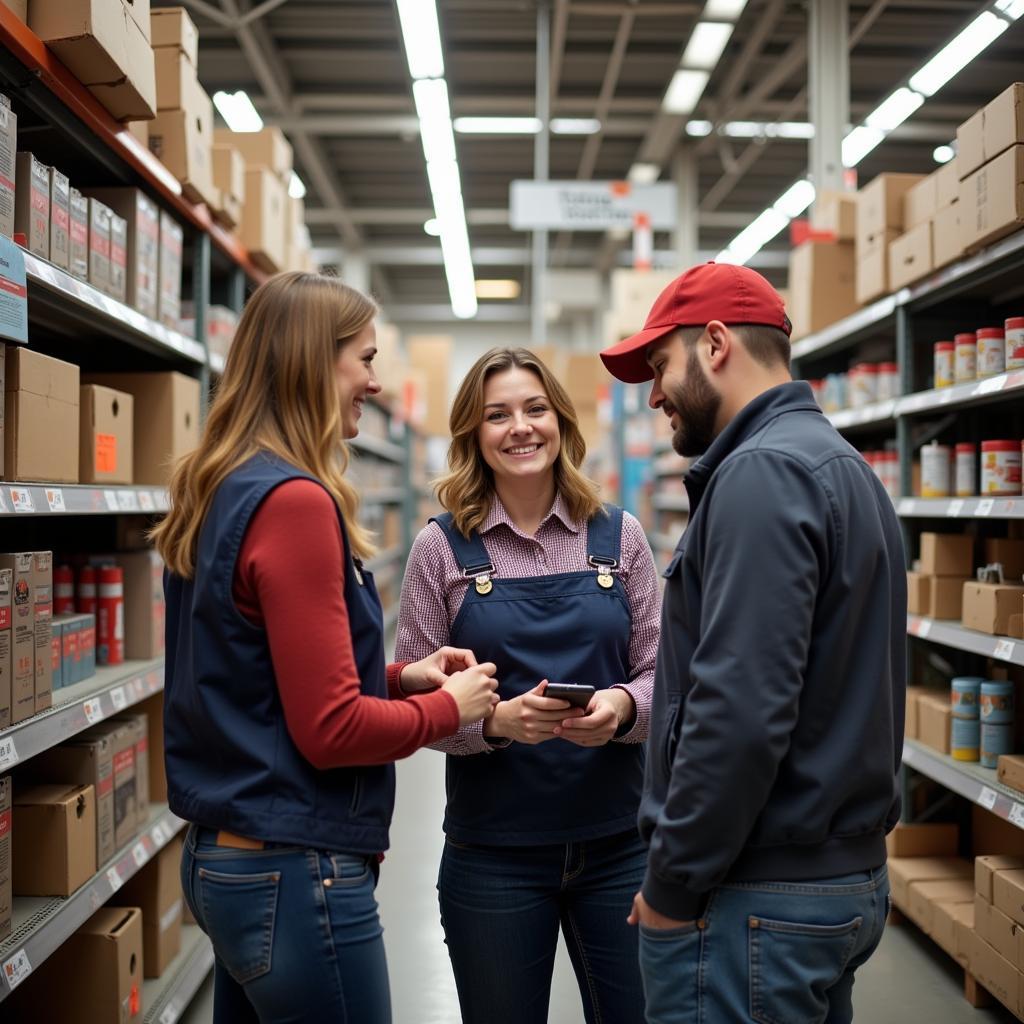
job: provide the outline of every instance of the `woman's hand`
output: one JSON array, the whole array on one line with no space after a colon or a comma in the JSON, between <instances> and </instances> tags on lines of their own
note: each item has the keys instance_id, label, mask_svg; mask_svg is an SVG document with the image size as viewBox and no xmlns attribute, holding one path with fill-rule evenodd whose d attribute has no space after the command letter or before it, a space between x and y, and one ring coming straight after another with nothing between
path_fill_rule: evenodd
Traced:
<instances>
[{"instance_id":1,"label":"woman's hand","mask_svg":"<svg viewBox=\"0 0 1024 1024\"><path fill-rule=\"evenodd\" d=\"M402 669L399 686L404 693L409 694L441 688L451 674L477 665L477 659L471 650L445 646L427 657L417 662L411 663Z\"/></svg>"},{"instance_id":2,"label":"woman's hand","mask_svg":"<svg viewBox=\"0 0 1024 1024\"><path fill-rule=\"evenodd\" d=\"M495 692L499 682L493 677L497 667L491 662L481 665L476 665L450 675L445 679L442 688L454 698L458 706L460 718L460 728L490 716L499 699Z\"/></svg>"},{"instance_id":3,"label":"woman's hand","mask_svg":"<svg viewBox=\"0 0 1024 1024\"><path fill-rule=\"evenodd\" d=\"M519 697L498 703L492 716L484 723L483 734L488 737L505 738L526 744L535 745L555 737L557 728L568 719L584 715L583 709L572 708L567 701L542 696L549 680L543 680L536 687Z\"/></svg>"},{"instance_id":4,"label":"woman's hand","mask_svg":"<svg viewBox=\"0 0 1024 1024\"><path fill-rule=\"evenodd\" d=\"M592 747L604 745L612 739L623 723L635 717L635 704L630 694L622 688L614 687L598 691L590 701L585 717L567 718L555 728L553 734L581 746Z\"/></svg>"}]
</instances>

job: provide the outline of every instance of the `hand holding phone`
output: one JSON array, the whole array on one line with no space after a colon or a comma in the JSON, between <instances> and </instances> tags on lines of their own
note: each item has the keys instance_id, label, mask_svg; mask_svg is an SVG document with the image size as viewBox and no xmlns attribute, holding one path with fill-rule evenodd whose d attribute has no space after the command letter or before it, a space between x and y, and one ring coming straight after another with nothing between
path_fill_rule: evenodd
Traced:
<instances>
[{"instance_id":1,"label":"hand holding phone","mask_svg":"<svg viewBox=\"0 0 1024 1024\"><path fill-rule=\"evenodd\" d=\"M585 711L594 695L595 689L594 685L559 683L552 683L548 682L544 695L549 698L564 700L570 704L570 706L579 708Z\"/></svg>"}]
</instances>

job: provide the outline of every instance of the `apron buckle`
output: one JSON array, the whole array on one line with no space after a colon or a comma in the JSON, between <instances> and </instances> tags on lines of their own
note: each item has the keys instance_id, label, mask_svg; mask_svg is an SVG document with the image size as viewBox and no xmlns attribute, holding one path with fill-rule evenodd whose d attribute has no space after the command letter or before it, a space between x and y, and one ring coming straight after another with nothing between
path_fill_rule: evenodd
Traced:
<instances>
[{"instance_id":1,"label":"apron buckle","mask_svg":"<svg viewBox=\"0 0 1024 1024\"><path fill-rule=\"evenodd\" d=\"M484 573L475 577L475 587L478 594L485 595L490 593L493 588L493 584L489 573Z\"/></svg>"},{"instance_id":2,"label":"apron buckle","mask_svg":"<svg viewBox=\"0 0 1024 1024\"><path fill-rule=\"evenodd\" d=\"M598 556L588 555L588 564L597 569L597 581L600 586L605 589L609 589L614 585L614 580L612 574L612 570L618 567L618 560L602 558Z\"/></svg>"}]
</instances>

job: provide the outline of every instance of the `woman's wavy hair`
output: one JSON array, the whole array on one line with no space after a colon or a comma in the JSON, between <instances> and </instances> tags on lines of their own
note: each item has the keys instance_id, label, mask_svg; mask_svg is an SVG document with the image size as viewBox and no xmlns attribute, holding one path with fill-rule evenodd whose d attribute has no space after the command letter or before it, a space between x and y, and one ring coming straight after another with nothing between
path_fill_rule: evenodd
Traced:
<instances>
[{"instance_id":1,"label":"woman's wavy hair","mask_svg":"<svg viewBox=\"0 0 1024 1024\"><path fill-rule=\"evenodd\" d=\"M453 515L455 527L466 537L485 522L495 494L493 472L483 458L478 441L478 431L484 419L484 393L487 380L495 374L518 368L534 373L539 379L557 415L560 434L560 449L554 465L556 487L576 522L587 521L603 509L596 484L583 474L580 469L586 454L586 445L578 424L578 417L569 395L541 359L525 348L495 348L484 354L471 368L461 384L451 409L449 422L452 440L448 452L448 473L436 482L439 501Z\"/></svg>"},{"instance_id":2,"label":"woman's wavy hair","mask_svg":"<svg viewBox=\"0 0 1024 1024\"><path fill-rule=\"evenodd\" d=\"M359 502L356 489L343 477L350 458L344 440L334 364L342 347L374 320L379 310L372 300L335 278L314 273L290 272L272 276L251 295L242 315L197 448L177 461L170 485L170 511L150 534L170 571L187 580L194 574L198 537L218 487L230 473L258 452L269 452L319 480L334 499L342 515L354 554L364 559L374 552L369 533L356 522Z\"/></svg>"}]
</instances>

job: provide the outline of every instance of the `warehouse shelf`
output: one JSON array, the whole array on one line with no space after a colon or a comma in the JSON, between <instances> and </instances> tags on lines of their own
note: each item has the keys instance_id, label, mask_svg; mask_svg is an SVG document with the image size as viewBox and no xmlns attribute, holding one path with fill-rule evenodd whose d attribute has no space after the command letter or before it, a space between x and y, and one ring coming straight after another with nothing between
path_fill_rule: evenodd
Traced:
<instances>
[{"instance_id":1,"label":"warehouse shelf","mask_svg":"<svg viewBox=\"0 0 1024 1024\"><path fill-rule=\"evenodd\" d=\"M404 461L405 452L402 446L370 435L359 435L348 442L351 446L359 451L377 456L384 459L398 463Z\"/></svg>"},{"instance_id":2,"label":"warehouse shelf","mask_svg":"<svg viewBox=\"0 0 1024 1024\"><path fill-rule=\"evenodd\" d=\"M212 372L219 375L223 374L226 363L226 358L220 354L214 353L209 353L208 360L209 367Z\"/></svg>"},{"instance_id":3,"label":"warehouse shelf","mask_svg":"<svg viewBox=\"0 0 1024 1024\"><path fill-rule=\"evenodd\" d=\"M89 335L101 330L104 335L115 337L134 346L171 359L180 358L196 364L206 363L206 351L200 343L155 321L29 252L24 252L28 284L30 319L58 328L70 326Z\"/></svg>"},{"instance_id":4,"label":"warehouse shelf","mask_svg":"<svg viewBox=\"0 0 1024 1024\"><path fill-rule=\"evenodd\" d=\"M21 483L5 483L0 488L0 516L79 515L96 515L136 513L160 513L169 511L169 495L166 489L158 487L84 485Z\"/></svg>"},{"instance_id":5,"label":"warehouse shelf","mask_svg":"<svg viewBox=\"0 0 1024 1024\"><path fill-rule=\"evenodd\" d=\"M897 400L892 398L853 409L848 409L827 415L830 421L837 430L883 426L892 423L894 419Z\"/></svg>"},{"instance_id":6,"label":"warehouse shelf","mask_svg":"<svg viewBox=\"0 0 1024 1024\"><path fill-rule=\"evenodd\" d=\"M689 512L689 501L687 495L683 493L670 493L668 494L656 494L651 498L651 503L654 508L660 511L666 511Z\"/></svg>"},{"instance_id":7,"label":"warehouse shelf","mask_svg":"<svg viewBox=\"0 0 1024 1024\"><path fill-rule=\"evenodd\" d=\"M405 491L401 488L381 488L383 489L367 490L361 494L363 504L390 505L399 505L403 503L405 499Z\"/></svg>"},{"instance_id":8,"label":"warehouse shelf","mask_svg":"<svg viewBox=\"0 0 1024 1024\"><path fill-rule=\"evenodd\" d=\"M896 509L899 516L907 518L936 518L969 519L983 518L996 519L1024 519L1024 498L995 498L973 497L971 498L949 498L933 499L905 498L897 500Z\"/></svg>"},{"instance_id":9,"label":"warehouse shelf","mask_svg":"<svg viewBox=\"0 0 1024 1024\"><path fill-rule=\"evenodd\" d=\"M85 884L69 897L15 897L13 901L13 932L0 945L0 1002L4 999L80 927L119 889L172 840L185 824L164 805L157 805L152 808L148 824Z\"/></svg>"},{"instance_id":10,"label":"warehouse shelf","mask_svg":"<svg viewBox=\"0 0 1024 1024\"><path fill-rule=\"evenodd\" d=\"M914 740L905 739L902 759L903 763L1020 828L1024 828L1024 794L999 783L996 770L986 768L977 763L957 761Z\"/></svg>"},{"instance_id":11,"label":"warehouse shelf","mask_svg":"<svg viewBox=\"0 0 1024 1024\"><path fill-rule=\"evenodd\" d=\"M181 947L179 954L167 967L160 978L145 981L143 987L143 1011L142 1024L172 1024L181 1018L199 989L213 968L215 958L211 942L197 925L183 925Z\"/></svg>"},{"instance_id":12,"label":"warehouse shelf","mask_svg":"<svg viewBox=\"0 0 1024 1024\"><path fill-rule=\"evenodd\" d=\"M161 691L164 683L164 658L146 662L129 662L122 665L99 667L95 676L71 687L57 690L54 695L55 703L53 707L17 724L0 731L0 773L68 739L95 724L120 712Z\"/></svg>"},{"instance_id":13,"label":"warehouse shelf","mask_svg":"<svg viewBox=\"0 0 1024 1024\"><path fill-rule=\"evenodd\" d=\"M888 330L895 331L895 313L897 306L897 295L890 295L813 334L792 344L792 359L797 360L813 356L819 357L851 345L860 340Z\"/></svg>"},{"instance_id":14,"label":"warehouse shelf","mask_svg":"<svg viewBox=\"0 0 1024 1024\"><path fill-rule=\"evenodd\" d=\"M990 635L966 628L954 620L937 620L908 614L908 635L984 657L1024 666L1024 642L1010 638Z\"/></svg>"},{"instance_id":15,"label":"warehouse shelf","mask_svg":"<svg viewBox=\"0 0 1024 1024\"><path fill-rule=\"evenodd\" d=\"M912 394L896 400L896 415L900 417L952 407L980 405L999 400L1008 395L1016 398L1024 389L1024 371L1017 370L977 381Z\"/></svg>"}]
</instances>

